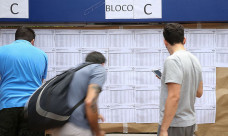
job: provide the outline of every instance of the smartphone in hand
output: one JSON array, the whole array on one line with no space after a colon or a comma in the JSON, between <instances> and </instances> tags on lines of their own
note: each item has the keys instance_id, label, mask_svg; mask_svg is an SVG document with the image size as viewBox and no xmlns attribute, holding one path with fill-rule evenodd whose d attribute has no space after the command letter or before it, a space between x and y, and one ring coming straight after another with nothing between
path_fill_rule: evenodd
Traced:
<instances>
[{"instance_id":1,"label":"smartphone in hand","mask_svg":"<svg viewBox=\"0 0 228 136\"><path fill-rule=\"evenodd\" d=\"M160 70L153 70L152 72L160 79L161 79L162 73L161 74Z\"/></svg>"}]
</instances>

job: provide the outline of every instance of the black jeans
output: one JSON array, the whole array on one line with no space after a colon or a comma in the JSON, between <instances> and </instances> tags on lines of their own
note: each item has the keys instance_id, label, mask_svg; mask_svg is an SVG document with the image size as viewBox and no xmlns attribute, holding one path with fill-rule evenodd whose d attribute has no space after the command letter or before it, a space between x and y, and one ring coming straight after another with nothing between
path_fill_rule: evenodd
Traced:
<instances>
[{"instance_id":1,"label":"black jeans","mask_svg":"<svg viewBox=\"0 0 228 136\"><path fill-rule=\"evenodd\" d=\"M20 108L7 108L0 110L0 136L44 136L45 134L45 132L40 132L32 131L28 129L27 122L24 118L24 108L22 107L18 107Z\"/></svg>"}]
</instances>

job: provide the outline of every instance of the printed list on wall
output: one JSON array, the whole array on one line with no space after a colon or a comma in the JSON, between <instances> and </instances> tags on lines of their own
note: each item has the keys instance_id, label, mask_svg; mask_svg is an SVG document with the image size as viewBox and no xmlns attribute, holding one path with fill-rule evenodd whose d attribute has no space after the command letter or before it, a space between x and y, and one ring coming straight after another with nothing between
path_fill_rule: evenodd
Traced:
<instances>
[{"instance_id":1,"label":"printed list on wall","mask_svg":"<svg viewBox=\"0 0 228 136\"><path fill-rule=\"evenodd\" d=\"M99 98L99 106L100 112L106 118L105 123L130 123L134 122L139 123L158 123L159 117L160 80L156 78L152 71L156 69L163 69L163 65L164 61L169 54L166 49L163 43L162 29L151 29L109 30L81 30L41 29L43 30L35 29L36 35L35 46L43 50L47 53L49 62L47 80L69 68L74 67L84 61L86 54L94 50L99 51L104 54L107 59L107 62L105 66L108 74L107 79ZM186 29L185 34L187 41L185 46L187 50L193 53L200 61L202 66L204 87L204 95L200 98L196 98L195 106L198 124L209 123L215 123L216 105L215 87L216 83L216 67L228 67L228 30L204 29L200 30L190 29ZM15 30L0 29L0 45L10 44L14 39Z\"/></svg>"}]
</instances>

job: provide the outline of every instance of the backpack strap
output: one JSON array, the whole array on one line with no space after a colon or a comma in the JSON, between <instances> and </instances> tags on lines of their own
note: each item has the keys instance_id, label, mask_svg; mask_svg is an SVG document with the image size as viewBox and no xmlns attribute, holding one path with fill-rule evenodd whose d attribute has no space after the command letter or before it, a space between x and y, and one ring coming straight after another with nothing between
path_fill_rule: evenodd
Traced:
<instances>
[{"instance_id":1,"label":"backpack strap","mask_svg":"<svg viewBox=\"0 0 228 136\"><path fill-rule=\"evenodd\" d=\"M91 62L87 62L82 64L81 65L71 71L73 71L75 72L87 66L93 64L97 64L92 62Z\"/></svg>"},{"instance_id":2,"label":"backpack strap","mask_svg":"<svg viewBox=\"0 0 228 136\"><path fill-rule=\"evenodd\" d=\"M85 97L79 101L71 110L72 112L83 103L84 103L84 101L86 97Z\"/></svg>"},{"instance_id":3,"label":"backpack strap","mask_svg":"<svg viewBox=\"0 0 228 136\"><path fill-rule=\"evenodd\" d=\"M78 67L72 70L75 72L83 68L84 67L85 67L92 64L97 64L92 62L91 62L88 62L84 63ZM86 97L82 98L71 110L72 112L83 103L84 103L84 101Z\"/></svg>"}]
</instances>

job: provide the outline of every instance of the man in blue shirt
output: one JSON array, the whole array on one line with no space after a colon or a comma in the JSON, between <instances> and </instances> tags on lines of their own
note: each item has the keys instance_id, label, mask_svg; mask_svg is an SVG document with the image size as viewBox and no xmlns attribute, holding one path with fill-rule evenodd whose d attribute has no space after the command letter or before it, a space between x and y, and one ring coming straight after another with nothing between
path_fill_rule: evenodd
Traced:
<instances>
[{"instance_id":1,"label":"man in blue shirt","mask_svg":"<svg viewBox=\"0 0 228 136\"><path fill-rule=\"evenodd\" d=\"M35 33L31 28L25 27L19 27L15 34L15 41L9 45L5 45L0 47L0 78L1 76L0 85L0 136L44 136L44 132L33 132L27 129L27 123L24 119L23 113L25 104L34 91L42 84L43 79L45 79L47 74L47 55L42 51L38 48L34 47Z\"/></svg>"}]
</instances>

